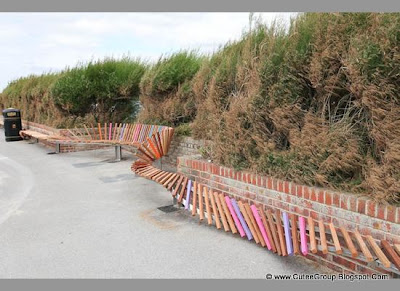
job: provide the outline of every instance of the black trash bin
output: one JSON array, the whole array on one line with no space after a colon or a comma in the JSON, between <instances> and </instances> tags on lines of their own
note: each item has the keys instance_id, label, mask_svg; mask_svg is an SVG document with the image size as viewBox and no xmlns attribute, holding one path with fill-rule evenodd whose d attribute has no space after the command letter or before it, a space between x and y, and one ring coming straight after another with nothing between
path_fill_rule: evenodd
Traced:
<instances>
[{"instance_id":1,"label":"black trash bin","mask_svg":"<svg viewBox=\"0 0 400 291\"><path fill-rule=\"evenodd\" d=\"M5 139L7 142L10 141L15 141L22 140L22 138L19 134L20 130L22 130L21 116L20 109L9 108L2 111L4 119L4 123Z\"/></svg>"}]
</instances>

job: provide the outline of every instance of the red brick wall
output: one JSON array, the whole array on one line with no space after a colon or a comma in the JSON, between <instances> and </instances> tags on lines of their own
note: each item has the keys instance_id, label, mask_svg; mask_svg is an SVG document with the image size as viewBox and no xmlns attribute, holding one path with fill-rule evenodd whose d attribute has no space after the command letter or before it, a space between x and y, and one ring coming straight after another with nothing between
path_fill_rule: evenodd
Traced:
<instances>
[{"instance_id":1,"label":"red brick wall","mask_svg":"<svg viewBox=\"0 0 400 291\"><path fill-rule=\"evenodd\" d=\"M311 187L260 175L238 171L201 160L194 160L189 157L178 157L178 172L183 173L193 180L206 185L215 190L226 194L238 200L244 200L252 204L261 205L266 209L271 208L277 209L306 217L310 216L315 220L322 220L326 223L332 222L336 227L343 226L349 231L359 230L362 235L371 235L378 240L385 239L392 243L400 243L400 207L379 204L367 198L346 193L341 193L327 189ZM307 255L309 259L320 262L337 271L352 273L387 273L395 277L398 276L390 269L383 269L382 265L372 263L368 264L360 260L330 252L326 255L319 253Z\"/></svg>"}]
</instances>

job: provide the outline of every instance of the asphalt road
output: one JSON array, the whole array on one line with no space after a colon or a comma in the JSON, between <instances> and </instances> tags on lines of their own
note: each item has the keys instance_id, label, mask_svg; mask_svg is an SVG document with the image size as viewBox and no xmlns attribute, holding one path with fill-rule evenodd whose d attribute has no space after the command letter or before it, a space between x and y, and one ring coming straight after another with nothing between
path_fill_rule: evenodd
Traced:
<instances>
[{"instance_id":1,"label":"asphalt road","mask_svg":"<svg viewBox=\"0 0 400 291\"><path fill-rule=\"evenodd\" d=\"M62 154L47 154L52 151L38 144L31 144L26 141L4 142L4 131L0 129L0 278L254 278L263 279L267 273L277 274L331 272L325 268L300 257L279 257L251 242L199 222L183 210L167 213L157 209L172 203L170 195L163 187L154 182L135 176L130 170L131 159L124 153L126 159L117 163L108 162L113 156L113 149Z\"/></svg>"}]
</instances>

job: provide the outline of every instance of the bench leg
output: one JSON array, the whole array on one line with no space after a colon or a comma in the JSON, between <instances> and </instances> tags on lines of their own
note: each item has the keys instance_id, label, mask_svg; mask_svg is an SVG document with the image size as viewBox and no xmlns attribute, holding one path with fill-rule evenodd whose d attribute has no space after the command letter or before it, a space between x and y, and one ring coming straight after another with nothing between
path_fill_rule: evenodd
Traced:
<instances>
[{"instance_id":1,"label":"bench leg","mask_svg":"<svg viewBox=\"0 0 400 291\"><path fill-rule=\"evenodd\" d=\"M115 161L121 161L122 157L122 150L121 145L116 145L115 148Z\"/></svg>"},{"instance_id":2,"label":"bench leg","mask_svg":"<svg viewBox=\"0 0 400 291\"><path fill-rule=\"evenodd\" d=\"M60 143L58 142L56 142L55 149L55 151L57 154L60 153Z\"/></svg>"},{"instance_id":3,"label":"bench leg","mask_svg":"<svg viewBox=\"0 0 400 291\"><path fill-rule=\"evenodd\" d=\"M177 199L174 197L173 198L172 204L177 206L179 209L179 204Z\"/></svg>"}]
</instances>

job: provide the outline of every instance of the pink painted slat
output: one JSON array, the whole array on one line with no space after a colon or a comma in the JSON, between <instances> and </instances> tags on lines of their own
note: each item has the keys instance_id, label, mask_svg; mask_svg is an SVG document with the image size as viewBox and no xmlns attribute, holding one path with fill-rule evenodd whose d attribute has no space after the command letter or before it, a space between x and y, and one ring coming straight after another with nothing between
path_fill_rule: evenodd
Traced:
<instances>
[{"instance_id":1,"label":"pink painted slat","mask_svg":"<svg viewBox=\"0 0 400 291\"><path fill-rule=\"evenodd\" d=\"M253 215L256 220L258 226L260 230L264 240L267 245L268 250L271 250L272 248L270 242L268 238L262 222L260 217L258 213L258 211L255 205L251 205L251 209L253 213Z\"/></svg>"},{"instance_id":2,"label":"pink painted slat","mask_svg":"<svg viewBox=\"0 0 400 291\"><path fill-rule=\"evenodd\" d=\"M308 254L308 250L306 232L306 222L304 217L299 217L300 230L301 246L301 250L304 256L305 256Z\"/></svg>"}]
</instances>

